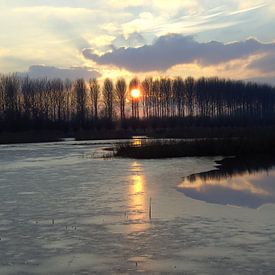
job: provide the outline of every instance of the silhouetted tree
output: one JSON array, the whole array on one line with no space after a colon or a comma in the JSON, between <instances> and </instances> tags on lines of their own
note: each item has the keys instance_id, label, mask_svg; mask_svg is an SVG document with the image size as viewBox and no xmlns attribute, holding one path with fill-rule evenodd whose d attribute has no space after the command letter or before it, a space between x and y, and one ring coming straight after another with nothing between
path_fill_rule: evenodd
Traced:
<instances>
[{"instance_id":1,"label":"silhouetted tree","mask_svg":"<svg viewBox=\"0 0 275 275\"><path fill-rule=\"evenodd\" d=\"M121 121L125 119L125 111L126 97L127 87L125 79L121 78L117 80L115 87L115 92L118 103L119 104L120 116Z\"/></svg>"},{"instance_id":2,"label":"silhouetted tree","mask_svg":"<svg viewBox=\"0 0 275 275\"><path fill-rule=\"evenodd\" d=\"M84 124L86 117L87 111L86 106L87 96L87 92L86 85L84 79L77 79L74 83L74 89L76 96L76 112L77 120L80 124Z\"/></svg>"},{"instance_id":3,"label":"silhouetted tree","mask_svg":"<svg viewBox=\"0 0 275 275\"><path fill-rule=\"evenodd\" d=\"M132 113L132 118L139 118L139 98L135 98L131 96ZM134 89L139 89L139 81L137 77L136 77L132 79L129 84L129 92L132 93L130 92Z\"/></svg>"},{"instance_id":4,"label":"silhouetted tree","mask_svg":"<svg viewBox=\"0 0 275 275\"><path fill-rule=\"evenodd\" d=\"M98 115L98 108L100 93L100 87L96 78L92 78L94 79L90 79L89 82L90 93L92 104L92 112L93 116L97 121Z\"/></svg>"},{"instance_id":5,"label":"silhouetted tree","mask_svg":"<svg viewBox=\"0 0 275 275\"><path fill-rule=\"evenodd\" d=\"M111 79L107 78L106 78L104 82L103 89L103 100L105 108L105 116L108 120L112 120L113 116L113 83Z\"/></svg>"},{"instance_id":6,"label":"silhouetted tree","mask_svg":"<svg viewBox=\"0 0 275 275\"><path fill-rule=\"evenodd\" d=\"M14 74L9 75L0 75L0 131L6 130L37 129L72 129L80 127L93 127L91 121L96 118L98 127L110 125L119 118L129 126L135 122L135 127L166 127L166 125L175 126L209 126L213 125L220 126L269 125L275 125L275 88L267 85L216 78L200 78L196 80L191 77L184 79L180 77L174 78L146 78L140 82L137 78L133 78L128 85L128 91L126 81L122 78L118 79L114 87L111 79L105 79L101 94L97 79L90 79L87 85L83 78L75 81L55 79L32 79L28 77L20 77ZM126 96L132 89L141 89L142 96L137 100L129 96L132 111L131 118L139 118L139 101L143 110L143 115L140 120L127 119L125 110L127 105ZM119 106L117 114L114 106L115 98ZM104 119L99 117L103 112Z\"/></svg>"},{"instance_id":7,"label":"silhouetted tree","mask_svg":"<svg viewBox=\"0 0 275 275\"><path fill-rule=\"evenodd\" d=\"M178 77L173 81L172 86L172 94L174 106L176 107L177 111L177 116L180 117L184 117L185 113L184 108L185 103L185 99L184 82L182 78L180 77Z\"/></svg>"},{"instance_id":8,"label":"silhouetted tree","mask_svg":"<svg viewBox=\"0 0 275 275\"><path fill-rule=\"evenodd\" d=\"M153 81L152 78L145 78L144 82L143 80L141 85L142 93L143 113L143 116L147 118L151 117L152 115L152 100L151 95L152 85Z\"/></svg>"}]
</instances>

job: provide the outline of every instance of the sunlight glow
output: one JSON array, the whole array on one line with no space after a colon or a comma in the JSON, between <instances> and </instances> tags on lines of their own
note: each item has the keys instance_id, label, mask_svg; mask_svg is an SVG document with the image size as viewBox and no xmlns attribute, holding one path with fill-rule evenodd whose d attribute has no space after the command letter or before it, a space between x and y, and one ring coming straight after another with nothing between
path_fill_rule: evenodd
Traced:
<instances>
[{"instance_id":1,"label":"sunlight glow","mask_svg":"<svg viewBox=\"0 0 275 275\"><path fill-rule=\"evenodd\" d=\"M131 97L134 99L138 99L141 95L141 93L139 89L135 89L131 90Z\"/></svg>"}]
</instances>

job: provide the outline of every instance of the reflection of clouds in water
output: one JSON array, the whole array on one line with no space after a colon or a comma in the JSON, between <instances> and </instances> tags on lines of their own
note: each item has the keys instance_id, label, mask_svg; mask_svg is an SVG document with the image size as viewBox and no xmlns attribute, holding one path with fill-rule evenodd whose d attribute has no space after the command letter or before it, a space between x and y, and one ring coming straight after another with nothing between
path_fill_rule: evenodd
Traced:
<instances>
[{"instance_id":1,"label":"reflection of clouds in water","mask_svg":"<svg viewBox=\"0 0 275 275\"><path fill-rule=\"evenodd\" d=\"M221 187L231 189L236 191L247 192L256 194L261 195L266 195L266 196L270 195L270 193L262 188L263 187L258 187L253 184L257 184L258 180L256 179L255 181L256 176L251 175L247 174L248 175L239 176L235 176L231 178L226 179L212 180L212 179L205 181L207 180L200 179L198 176L197 180L196 180L192 182L187 179L183 179L185 180L178 186L185 188L194 189L199 192L205 192L209 186L214 187Z\"/></svg>"},{"instance_id":2,"label":"reflection of clouds in water","mask_svg":"<svg viewBox=\"0 0 275 275\"><path fill-rule=\"evenodd\" d=\"M275 176L275 170L271 170L267 173L266 171L259 171L252 174L251 169L244 172L239 171L234 174L228 174L221 167L221 171L217 170L204 173L185 178L182 183L178 185L179 191L182 191L186 195L192 198L205 201L211 203L216 203L225 205L227 204L232 205L243 206L253 208L257 208L262 205L268 203L275 203L275 186L274 182Z\"/></svg>"}]
</instances>

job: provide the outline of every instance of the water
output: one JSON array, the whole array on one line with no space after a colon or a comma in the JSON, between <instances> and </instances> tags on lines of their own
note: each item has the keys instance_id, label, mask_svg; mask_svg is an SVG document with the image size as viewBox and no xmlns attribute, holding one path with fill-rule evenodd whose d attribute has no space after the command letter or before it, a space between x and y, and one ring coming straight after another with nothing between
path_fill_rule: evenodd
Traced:
<instances>
[{"instance_id":1,"label":"water","mask_svg":"<svg viewBox=\"0 0 275 275\"><path fill-rule=\"evenodd\" d=\"M69 141L64 143L11 145L0 145L0 274L29 274L70 273L85 274L93 272L103 273L174 272L193 274L248 274L275 273L274 255L275 251L275 207L273 199L263 200L259 203L232 203L232 199L213 201L215 191L207 191L208 196L191 195L183 188L189 175L200 173L215 169L215 161L222 158L183 158L158 160L102 159L103 149L112 141L90 142L79 142ZM265 182L255 175L259 181L251 183L251 187L269 192L274 189L272 180L273 170L270 170ZM149 219L149 205L152 198L152 219ZM225 191L229 191L234 177L226 186ZM237 176L239 185L244 186L240 179L248 176ZM234 190L243 192L242 187Z\"/></svg>"},{"instance_id":2,"label":"water","mask_svg":"<svg viewBox=\"0 0 275 275\"><path fill-rule=\"evenodd\" d=\"M274 159L252 159L252 160L244 158L240 159L231 158L223 161L226 164L217 169L188 176L178 186L178 190L183 192L186 195L195 199L202 200L210 203L214 203L254 208L258 208L264 204L275 203L275 163Z\"/></svg>"}]
</instances>

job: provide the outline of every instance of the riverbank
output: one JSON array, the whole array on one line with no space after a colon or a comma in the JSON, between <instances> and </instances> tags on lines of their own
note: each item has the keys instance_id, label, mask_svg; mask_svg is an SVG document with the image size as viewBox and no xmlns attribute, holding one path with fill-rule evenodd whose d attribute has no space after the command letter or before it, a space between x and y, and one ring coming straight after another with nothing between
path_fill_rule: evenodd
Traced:
<instances>
[{"instance_id":1,"label":"riverbank","mask_svg":"<svg viewBox=\"0 0 275 275\"><path fill-rule=\"evenodd\" d=\"M27 143L52 142L62 141L67 138L71 138L77 141L90 140L112 140L131 139L134 137L146 137L151 140L154 139L181 139L185 140L188 139L207 140L211 143L217 143L218 139L228 140L243 139L251 137L258 137L261 139L275 132L275 127L261 126L263 127L190 127L168 128L146 129L96 129L92 130L84 129L80 129L76 131L71 130L65 131L50 130L38 131L26 131L4 132L0 132L0 144ZM165 145L161 150L167 151L167 144L160 144L156 141L156 145ZM146 143L146 150L150 144ZM177 156L177 154L173 153L173 155Z\"/></svg>"},{"instance_id":2,"label":"riverbank","mask_svg":"<svg viewBox=\"0 0 275 275\"><path fill-rule=\"evenodd\" d=\"M0 133L0 144L7 144L28 143L32 143L49 142L53 142L62 141L64 137L64 133L57 131L25 131L23 132L4 132Z\"/></svg>"}]
</instances>

